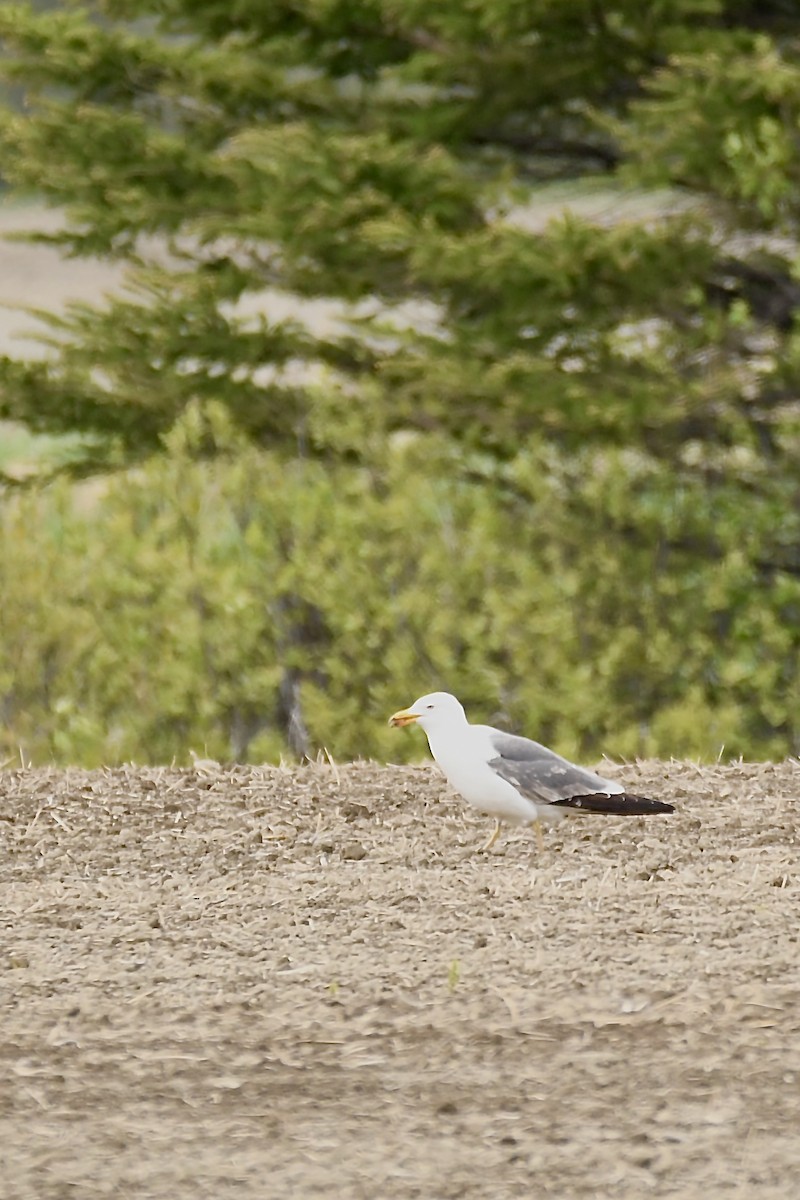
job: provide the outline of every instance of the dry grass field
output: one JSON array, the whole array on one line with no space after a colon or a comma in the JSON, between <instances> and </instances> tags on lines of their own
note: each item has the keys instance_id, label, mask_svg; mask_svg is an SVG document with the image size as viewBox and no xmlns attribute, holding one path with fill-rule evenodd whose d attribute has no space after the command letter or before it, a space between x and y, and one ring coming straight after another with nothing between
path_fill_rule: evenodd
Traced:
<instances>
[{"instance_id":1,"label":"dry grass field","mask_svg":"<svg viewBox=\"0 0 800 1200\"><path fill-rule=\"evenodd\" d=\"M0 1190L4 1200L270 1198L626 1197L796 1197L800 1192L800 863L800 763L776 765L603 764L641 792L673 800L679 812L650 820L578 817L550 832L541 855L527 830L509 831L489 855L475 852L491 826L459 805L432 769L373 766L216 769L6 770L0 774L0 1003L1 1007Z\"/></svg>"}]
</instances>

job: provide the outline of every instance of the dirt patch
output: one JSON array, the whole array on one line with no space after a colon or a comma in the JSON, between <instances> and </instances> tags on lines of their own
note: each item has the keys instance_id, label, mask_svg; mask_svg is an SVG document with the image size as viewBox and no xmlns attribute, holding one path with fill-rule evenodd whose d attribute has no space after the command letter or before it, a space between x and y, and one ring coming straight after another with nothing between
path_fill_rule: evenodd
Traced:
<instances>
[{"instance_id":1,"label":"dirt patch","mask_svg":"<svg viewBox=\"0 0 800 1200\"><path fill-rule=\"evenodd\" d=\"M3 1030L0 1052L0 1193L9 1200L104 1196L198 1200L205 1197L615 1197L729 1195L795 1198L800 1180L800 956L798 952L800 763L700 769L690 764L642 764L617 770L635 791L675 801L675 816L643 819L577 817L549 833L542 855L527 831L509 831L490 855L474 853L491 824L464 810L428 768L346 767L4 772L0 777L0 902L5 932L0 954Z\"/></svg>"}]
</instances>

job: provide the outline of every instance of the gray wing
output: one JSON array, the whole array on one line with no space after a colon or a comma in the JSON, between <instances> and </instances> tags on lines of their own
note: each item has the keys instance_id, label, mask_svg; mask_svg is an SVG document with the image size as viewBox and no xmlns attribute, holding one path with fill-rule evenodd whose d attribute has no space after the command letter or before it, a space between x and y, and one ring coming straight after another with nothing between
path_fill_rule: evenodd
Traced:
<instances>
[{"instance_id":1,"label":"gray wing","mask_svg":"<svg viewBox=\"0 0 800 1200\"><path fill-rule=\"evenodd\" d=\"M518 789L521 794L536 802L554 804L582 796L598 795L621 795L625 790L620 784L573 764L537 742L488 727L491 744L498 754L488 762L490 767L502 778Z\"/></svg>"}]
</instances>

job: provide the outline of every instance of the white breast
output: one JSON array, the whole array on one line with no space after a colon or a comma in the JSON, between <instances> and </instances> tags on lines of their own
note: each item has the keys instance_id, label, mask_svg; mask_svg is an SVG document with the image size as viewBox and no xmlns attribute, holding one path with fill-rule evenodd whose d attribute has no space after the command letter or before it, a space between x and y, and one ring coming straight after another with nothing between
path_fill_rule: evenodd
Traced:
<instances>
[{"instance_id":1,"label":"white breast","mask_svg":"<svg viewBox=\"0 0 800 1200\"><path fill-rule=\"evenodd\" d=\"M503 819L509 822L525 824L536 820L541 814L540 807L524 797L510 784L498 776L487 764L496 755L487 731L475 726L468 726L468 736L464 738L464 730L438 730L427 733L431 753L450 784L469 804L480 811Z\"/></svg>"}]
</instances>

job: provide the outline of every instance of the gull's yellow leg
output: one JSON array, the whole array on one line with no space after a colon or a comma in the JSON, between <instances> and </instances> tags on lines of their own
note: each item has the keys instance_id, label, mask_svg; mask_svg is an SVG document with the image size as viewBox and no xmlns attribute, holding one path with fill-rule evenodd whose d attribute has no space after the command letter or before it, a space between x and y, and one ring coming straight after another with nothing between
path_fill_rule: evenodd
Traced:
<instances>
[{"instance_id":1,"label":"gull's yellow leg","mask_svg":"<svg viewBox=\"0 0 800 1200\"><path fill-rule=\"evenodd\" d=\"M540 854L545 848L545 842L541 820L536 819L533 823L537 842L537 848Z\"/></svg>"},{"instance_id":2,"label":"gull's yellow leg","mask_svg":"<svg viewBox=\"0 0 800 1200\"><path fill-rule=\"evenodd\" d=\"M496 819L494 828L490 836L481 848L481 852L485 852L492 848L500 834L500 821Z\"/></svg>"}]
</instances>

